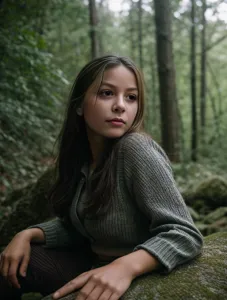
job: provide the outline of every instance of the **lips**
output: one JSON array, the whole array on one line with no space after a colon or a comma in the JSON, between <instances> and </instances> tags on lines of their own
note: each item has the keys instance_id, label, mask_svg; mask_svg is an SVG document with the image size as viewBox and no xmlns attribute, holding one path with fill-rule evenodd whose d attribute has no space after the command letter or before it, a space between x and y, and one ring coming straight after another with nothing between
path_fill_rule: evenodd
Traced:
<instances>
[{"instance_id":1,"label":"lips","mask_svg":"<svg viewBox=\"0 0 227 300\"><path fill-rule=\"evenodd\" d=\"M107 122L116 122L125 124L126 123L123 119L119 118L114 118L110 120L107 120Z\"/></svg>"}]
</instances>

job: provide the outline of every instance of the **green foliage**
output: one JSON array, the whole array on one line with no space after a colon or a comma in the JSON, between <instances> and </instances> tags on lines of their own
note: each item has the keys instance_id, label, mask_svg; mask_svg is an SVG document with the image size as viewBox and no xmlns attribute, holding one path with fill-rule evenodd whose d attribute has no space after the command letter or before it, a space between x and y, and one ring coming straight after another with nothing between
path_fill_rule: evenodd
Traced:
<instances>
[{"instance_id":1,"label":"green foliage","mask_svg":"<svg viewBox=\"0 0 227 300\"><path fill-rule=\"evenodd\" d=\"M90 60L89 21L89 14L88 7L84 1L74 1L57 0L53 1L50 1L50 8L47 12L48 25L45 34L47 40L56 65L57 65L64 70L64 74L69 78L71 83L75 79L76 75L88 60Z\"/></svg>"},{"instance_id":2,"label":"green foliage","mask_svg":"<svg viewBox=\"0 0 227 300\"><path fill-rule=\"evenodd\" d=\"M39 172L45 168L45 163L39 162L43 157L51 155L51 151L58 127L59 119L58 115L61 107L60 98L60 93L61 89L67 82L61 70L55 67L52 63L52 54L47 51L47 45L44 37L24 24L24 19L22 16L22 22L20 19L10 23L9 29L4 26L0 28L0 42L1 56L0 67L1 71L0 94L0 118L1 122L0 131L0 170L1 174L0 179L0 192L4 193L7 188L11 188L17 182L26 184L28 180L36 177Z\"/></svg>"}]
</instances>

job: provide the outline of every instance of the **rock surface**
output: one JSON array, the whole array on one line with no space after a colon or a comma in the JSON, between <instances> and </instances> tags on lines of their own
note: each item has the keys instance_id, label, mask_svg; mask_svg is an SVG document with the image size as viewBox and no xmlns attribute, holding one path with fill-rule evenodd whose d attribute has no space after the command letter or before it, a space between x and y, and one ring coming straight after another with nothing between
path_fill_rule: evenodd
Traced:
<instances>
[{"instance_id":1,"label":"rock surface","mask_svg":"<svg viewBox=\"0 0 227 300\"><path fill-rule=\"evenodd\" d=\"M13 203L12 211L8 216L1 220L0 225L0 246L4 246L8 244L8 243L15 234L31 225L41 222L51 217L51 212L46 195L50 187L50 182L53 177L53 171L54 170L50 169L46 172L38 179L37 183L25 188L25 192L23 191L15 191L10 198L6 201L6 205ZM15 199L17 195L20 199Z\"/></svg>"},{"instance_id":2,"label":"rock surface","mask_svg":"<svg viewBox=\"0 0 227 300\"><path fill-rule=\"evenodd\" d=\"M190 189L183 192L183 196L187 205L191 215L198 228L202 233L205 236L209 235L216 232L220 232L227 231L227 181L223 178L219 176L212 176L204 180L199 183L195 187Z\"/></svg>"},{"instance_id":3,"label":"rock surface","mask_svg":"<svg viewBox=\"0 0 227 300\"><path fill-rule=\"evenodd\" d=\"M196 299L197 300L223 300L227 299L227 232L221 232L206 237L202 255L196 259L189 263L179 267L168 275L154 274L148 275L138 278L134 281L129 289L121 299L124 300L163 300L167 299L182 300ZM75 300L76 293L74 293L60 299L62 300ZM47 296L41 300L52 300L51 296Z\"/></svg>"},{"instance_id":4,"label":"rock surface","mask_svg":"<svg viewBox=\"0 0 227 300\"><path fill-rule=\"evenodd\" d=\"M198 204L198 200L200 200L202 209L205 205L211 209L215 209L221 206L227 206L227 181L223 178L219 176L211 176L211 177L199 183L194 189L183 192L184 199L185 199L187 204L197 210L199 209Z\"/></svg>"}]
</instances>

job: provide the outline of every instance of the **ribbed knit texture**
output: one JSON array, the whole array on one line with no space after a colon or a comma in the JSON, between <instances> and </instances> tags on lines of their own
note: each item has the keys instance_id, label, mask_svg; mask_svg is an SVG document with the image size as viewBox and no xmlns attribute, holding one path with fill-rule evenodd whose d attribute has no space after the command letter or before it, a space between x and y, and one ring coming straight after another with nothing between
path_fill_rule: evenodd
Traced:
<instances>
[{"instance_id":1,"label":"ribbed knit texture","mask_svg":"<svg viewBox=\"0 0 227 300\"><path fill-rule=\"evenodd\" d=\"M79 185L71 207L71 217L73 226L76 228L74 232L73 227L68 227L59 219L55 219L51 221L33 226L43 229L46 237L46 247L55 247L74 243L80 246L84 236L90 240L93 250L101 255L121 255L140 249L144 249L156 257L163 265L167 271L171 271L174 267L191 259L200 253L202 245L202 236L195 226L180 193L177 188L174 180L168 158L160 146L156 143L147 135L138 133L131 133L119 141L119 147L118 156L116 161L117 167L117 171L115 192L112 196L111 204L107 214L104 217L93 220L86 218L81 223L79 218L77 209L78 203L81 197L81 193L86 187L86 179L84 175ZM81 203L80 204L80 212L82 212Z\"/></svg>"}]
</instances>

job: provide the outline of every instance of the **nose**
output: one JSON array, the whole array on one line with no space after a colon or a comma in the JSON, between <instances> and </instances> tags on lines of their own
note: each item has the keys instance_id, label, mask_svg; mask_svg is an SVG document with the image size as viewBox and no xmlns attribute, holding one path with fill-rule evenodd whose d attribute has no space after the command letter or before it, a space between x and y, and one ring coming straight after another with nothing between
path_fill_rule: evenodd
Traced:
<instances>
[{"instance_id":1,"label":"nose","mask_svg":"<svg viewBox=\"0 0 227 300\"><path fill-rule=\"evenodd\" d=\"M124 96L120 95L116 97L115 100L114 105L113 103L113 108L112 108L114 112L119 112L121 113L125 111L125 107Z\"/></svg>"}]
</instances>

